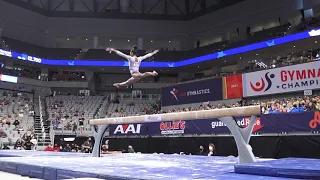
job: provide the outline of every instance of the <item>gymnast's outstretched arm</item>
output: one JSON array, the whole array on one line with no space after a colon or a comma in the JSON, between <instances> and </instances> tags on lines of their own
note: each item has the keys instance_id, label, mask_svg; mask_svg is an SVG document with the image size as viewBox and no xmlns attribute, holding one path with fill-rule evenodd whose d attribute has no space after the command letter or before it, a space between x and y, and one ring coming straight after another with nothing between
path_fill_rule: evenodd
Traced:
<instances>
[{"instance_id":1,"label":"gymnast's outstretched arm","mask_svg":"<svg viewBox=\"0 0 320 180\"><path fill-rule=\"evenodd\" d=\"M129 60L131 56L125 54L120 51L117 50L113 48L108 48L105 50L111 52L109 53L114 52L118 55L124 58Z\"/></svg>"},{"instance_id":2,"label":"gymnast's outstretched arm","mask_svg":"<svg viewBox=\"0 0 320 180\"><path fill-rule=\"evenodd\" d=\"M139 58L141 61L150 57L158 53L159 51L160 50L155 50L151 53L149 53L143 56L139 57Z\"/></svg>"}]
</instances>

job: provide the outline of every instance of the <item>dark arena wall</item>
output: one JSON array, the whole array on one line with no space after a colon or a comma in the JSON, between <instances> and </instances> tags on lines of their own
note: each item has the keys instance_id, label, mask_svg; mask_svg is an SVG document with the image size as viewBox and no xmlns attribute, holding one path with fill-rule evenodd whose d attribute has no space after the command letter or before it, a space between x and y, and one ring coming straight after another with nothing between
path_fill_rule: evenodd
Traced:
<instances>
[{"instance_id":1,"label":"dark arena wall","mask_svg":"<svg viewBox=\"0 0 320 180\"><path fill-rule=\"evenodd\" d=\"M158 137L151 137L147 138L109 138L110 150L118 151L127 150L128 145L132 145L135 149L136 152L147 153L166 153L170 154L182 152L187 155L191 153L194 155L198 152L199 146L203 145L206 150L209 143L214 143L217 150L218 156L238 156L237 148L233 137ZM281 158L292 157L315 158L320 158L320 136L269 136L265 137L257 136L251 136L250 144L256 157L267 158ZM77 137L74 142L80 146L86 139L86 137ZM69 137L71 136L55 136L55 142L59 144L61 138Z\"/></svg>"}]
</instances>

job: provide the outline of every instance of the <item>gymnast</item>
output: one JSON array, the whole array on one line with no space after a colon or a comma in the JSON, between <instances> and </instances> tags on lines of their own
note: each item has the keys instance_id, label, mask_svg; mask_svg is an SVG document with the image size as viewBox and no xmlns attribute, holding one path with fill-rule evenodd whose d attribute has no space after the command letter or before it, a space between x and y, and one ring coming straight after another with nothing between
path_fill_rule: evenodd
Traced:
<instances>
[{"instance_id":1,"label":"gymnast","mask_svg":"<svg viewBox=\"0 0 320 180\"><path fill-rule=\"evenodd\" d=\"M132 77L130 78L126 81L121 83L116 83L112 85L116 87L118 88L121 86L127 86L136 82L143 78L150 76L156 76L159 74L155 71L151 72L140 73L139 70L140 65L143 60L148 58L158 53L159 51L160 50L156 50L143 56L137 57L137 46L133 46L133 47L130 52L130 55L127 55L119 51L112 48L107 48L106 51L111 52L109 53L114 52L118 55L128 60L129 62L129 70L131 74Z\"/></svg>"}]
</instances>

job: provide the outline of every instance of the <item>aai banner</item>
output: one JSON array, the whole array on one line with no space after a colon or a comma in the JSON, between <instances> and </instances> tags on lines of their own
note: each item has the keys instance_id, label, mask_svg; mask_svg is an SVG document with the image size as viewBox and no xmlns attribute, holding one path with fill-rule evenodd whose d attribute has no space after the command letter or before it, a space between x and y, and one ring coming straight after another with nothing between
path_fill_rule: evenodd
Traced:
<instances>
[{"instance_id":1,"label":"aai banner","mask_svg":"<svg viewBox=\"0 0 320 180\"><path fill-rule=\"evenodd\" d=\"M110 125L110 129L109 134L112 136L126 136L165 135L202 134L230 134L230 132L226 125L221 121L215 118L211 119L188 120L188 121L183 120L163 122L154 122L139 124L130 124L114 125ZM301 133L309 133L313 131L320 131L320 112L316 111L316 112L289 113L283 114L269 114L265 115L263 114L257 118L252 132L255 133L260 132L263 136L263 133L278 133L285 132L293 134L298 132ZM251 118L249 117L236 117L235 120L239 127L245 128L250 124Z\"/></svg>"},{"instance_id":2,"label":"aai banner","mask_svg":"<svg viewBox=\"0 0 320 180\"><path fill-rule=\"evenodd\" d=\"M270 69L262 71L243 74L243 79L242 77L243 85L243 93L245 97L252 96L257 96L270 94L291 92L294 91L299 91L316 89L320 89L320 60L315 62L308 63L297 65L289 66L281 68Z\"/></svg>"},{"instance_id":3,"label":"aai banner","mask_svg":"<svg viewBox=\"0 0 320 180\"><path fill-rule=\"evenodd\" d=\"M212 79L192 82L180 84L173 86L162 88L162 106L179 105L184 104L197 103L211 101L222 100L223 96L222 87L222 78L214 78L216 79Z\"/></svg>"}]
</instances>

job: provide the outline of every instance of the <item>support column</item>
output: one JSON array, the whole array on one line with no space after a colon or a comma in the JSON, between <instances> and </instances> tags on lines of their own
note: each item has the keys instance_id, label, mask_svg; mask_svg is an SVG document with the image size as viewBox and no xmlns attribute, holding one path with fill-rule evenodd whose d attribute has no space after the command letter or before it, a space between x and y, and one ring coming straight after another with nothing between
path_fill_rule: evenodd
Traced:
<instances>
[{"instance_id":1,"label":"support column","mask_svg":"<svg viewBox=\"0 0 320 180\"><path fill-rule=\"evenodd\" d=\"M128 13L130 8L130 0L120 0L120 8L121 12L126 13Z\"/></svg>"},{"instance_id":2,"label":"support column","mask_svg":"<svg viewBox=\"0 0 320 180\"><path fill-rule=\"evenodd\" d=\"M4 28L0 27L0 37L1 39L3 29Z\"/></svg>"},{"instance_id":3,"label":"support column","mask_svg":"<svg viewBox=\"0 0 320 180\"><path fill-rule=\"evenodd\" d=\"M41 75L48 76L49 71L48 68L42 68L41 71Z\"/></svg>"},{"instance_id":4,"label":"support column","mask_svg":"<svg viewBox=\"0 0 320 180\"><path fill-rule=\"evenodd\" d=\"M198 47L194 45L194 41L192 37L183 37L185 38L181 38L180 41L180 50L185 51L190 50L196 47Z\"/></svg>"},{"instance_id":5,"label":"support column","mask_svg":"<svg viewBox=\"0 0 320 180\"><path fill-rule=\"evenodd\" d=\"M308 19L314 17L314 13L312 8L304 10L304 16L307 21Z\"/></svg>"},{"instance_id":6,"label":"support column","mask_svg":"<svg viewBox=\"0 0 320 180\"><path fill-rule=\"evenodd\" d=\"M312 9L313 5L314 5L313 1L307 0L303 0L303 4L302 5L303 7L299 9L305 9L303 10Z\"/></svg>"},{"instance_id":7,"label":"support column","mask_svg":"<svg viewBox=\"0 0 320 180\"><path fill-rule=\"evenodd\" d=\"M93 49L98 49L98 46L99 42L97 41L99 41L98 37L94 36L93 39Z\"/></svg>"},{"instance_id":8,"label":"support column","mask_svg":"<svg viewBox=\"0 0 320 180\"><path fill-rule=\"evenodd\" d=\"M48 68L42 68L41 71L40 80L47 81L48 81L49 72Z\"/></svg>"},{"instance_id":9,"label":"support column","mask_svg":"<svg viewBox=\"0 0 320 180\"><path fill-rule=\"evenodd\" d=\"M246 40L248 36L247 31L247 26L242 26L237 28L239 28L239 39L244 40Z\"/></svg>"},{"instance_id":10,"label":"support column","mask_svg":"<svg viewBox=\"0 0 320 180\"><path fill-rule=\"evenodd\" d=\"M143 50L144 46L143 37L142 39L141 37L137 39L137 45L139 50Z\"/></svg>"},{"instance_id":11,"label":"support column","mask_svg":"<svg viewBox=\"0 0 320 180\"><path fill-rule=\"evenodd\" d=\"M44 41L46 42L43 42L44 46L50 48L56 48L56 42L54 37L52 36L51 35L49 31L47 29L45 32L45 37Z\"/></svg>"},{"instance_id":12,"label":"support column","mask_svg":"<svg viewBox=\"0 0 320 180\"><path fill-rule=\"evenodd\" d=\"M11 59L7 59L6 58L4 67L7 69L13 69L13 61Z\"/></svg>"}]
</instances>

